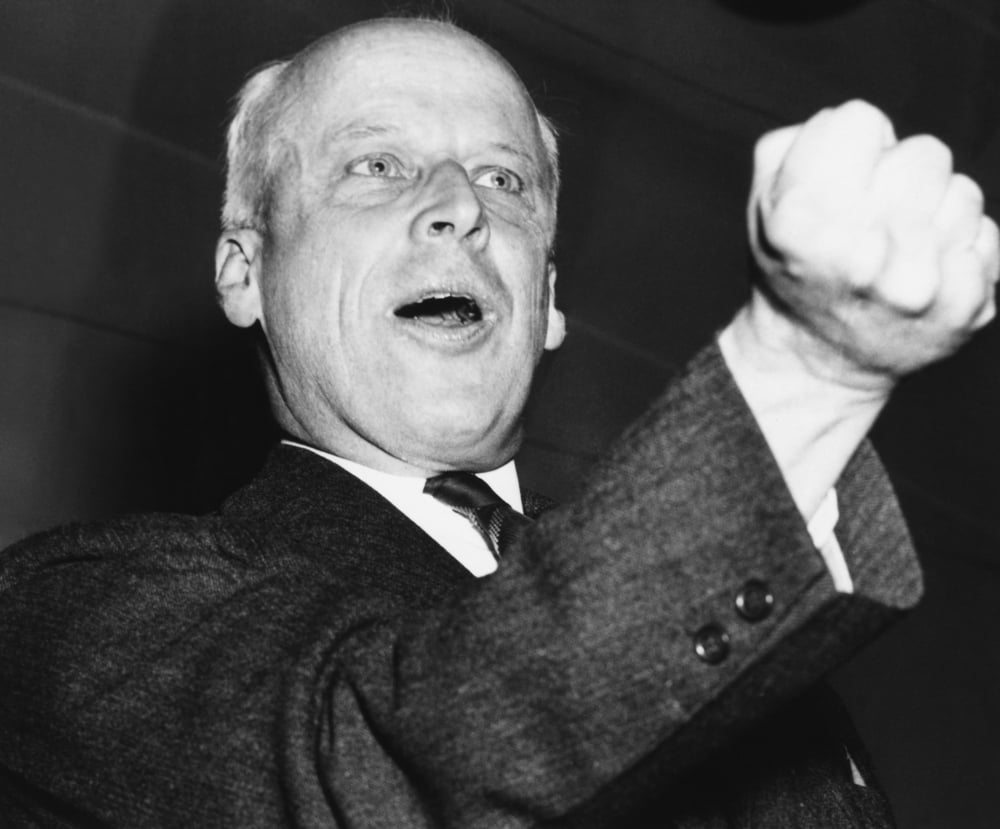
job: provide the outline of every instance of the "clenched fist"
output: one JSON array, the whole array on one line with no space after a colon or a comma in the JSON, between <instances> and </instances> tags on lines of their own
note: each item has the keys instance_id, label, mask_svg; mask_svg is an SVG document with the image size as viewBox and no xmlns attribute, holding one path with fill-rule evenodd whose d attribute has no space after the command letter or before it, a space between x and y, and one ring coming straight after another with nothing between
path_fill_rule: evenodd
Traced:
<instances>
[{"instance_id":1,"label":"clenched fist","mask_svg":"<svg viewBox=\"0 0 1000 829\"><path fill-rule=\"evenodd\" d=\"M757 144L754 180L748 210L752 251L762 273L750 299L719 337L720 349L775 458L803 516L810 517L826 497L886 401L899 378L953 352L995 315L994 291L1000 265L997 224L983 214L983 194L968 177L953 172L950 150L934 138L919 135L899 142L887 117L869 104L857 101L822 111L802 125L768 133Z\"/></svg>"},{"instance_id":2,"label":"clenched fist","mask_svg":"<svg viewBox=\"0 0 1000 829\"><path fill-rule=\"evenodd\" d=\"M995 315L994 289L1000 266L997 225L983 214L983 196L975 182L953 171L950 150L930 135L898 140L887 117L868 103L854 101L821 111L804 124L768 133L757 144L749 214L752 250L763 275L761 287L769 309L752 317L761 325L771 325L782 316L789 347L800 350L803 361L824 378L859 388L889 390L898 378L951 353Z\"/></svg>"}]
</instances>

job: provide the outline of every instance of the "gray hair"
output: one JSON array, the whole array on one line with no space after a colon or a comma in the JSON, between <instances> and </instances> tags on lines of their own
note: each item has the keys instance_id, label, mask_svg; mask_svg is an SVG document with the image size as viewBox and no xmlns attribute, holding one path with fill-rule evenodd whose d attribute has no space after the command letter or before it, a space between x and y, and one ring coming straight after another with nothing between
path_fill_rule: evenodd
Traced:
<instances>
[{"instance_id":1,"label":"gray hair","mask_svg":"<svg viewBox=\"0 0 1000 829\"><path fill-rule=\"evenodd\" d=\"M332 35L311 45L289 60L272 62L256 70L246 81L238 92L227 132L226 183L221 216L223 230L253 229L267 234L272 188L278 169L277 159L285 130L291 121L289 114L297 102L298 85L295 80L304 58ZM538 111L532 101L547 162L547 185L554 211L559 187L559 165L557 132L551 121ZM451 23L440 23L463 32Z\"/></svg>"},{"instance_id":2,"label":"gray hair","mask_svg":"<svg viewBox=\"0 0 1000 829\"><path fill-rule=\"evenodd\" d=\"M289 84L281 82L292 61L277 61L261 67L250 76L238 92L227 132L226 181L221 219L224 230L247 228L265 232L273 180L276 170L276 158L281 136L281 125L294 98L288 91Z\"/></svg>"}]
</instances>

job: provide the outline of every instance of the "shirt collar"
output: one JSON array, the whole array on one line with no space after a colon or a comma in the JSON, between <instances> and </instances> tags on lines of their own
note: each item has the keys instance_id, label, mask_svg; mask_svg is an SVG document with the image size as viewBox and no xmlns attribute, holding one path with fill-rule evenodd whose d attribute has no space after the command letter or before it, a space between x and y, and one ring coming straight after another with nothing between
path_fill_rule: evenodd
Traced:
<instances>
[{"instance_id":1,"label":"shirt collar","mask_svg":"<svg viewBox=\"0 0 1000 829\"><path fill-rule=\"evenodd\" d=\"M290 439L283 439L281 443L306 449L337 464L360 479L392 501L396 501L398 497L409 498L416 494L422 493L426 478L419 476L410 476L384 472ZM524 512L519 482L516 470L515 462L511 460L498 468L476 474L490 486L502 499L519 512Z\"/></svg>"}]
</instances>

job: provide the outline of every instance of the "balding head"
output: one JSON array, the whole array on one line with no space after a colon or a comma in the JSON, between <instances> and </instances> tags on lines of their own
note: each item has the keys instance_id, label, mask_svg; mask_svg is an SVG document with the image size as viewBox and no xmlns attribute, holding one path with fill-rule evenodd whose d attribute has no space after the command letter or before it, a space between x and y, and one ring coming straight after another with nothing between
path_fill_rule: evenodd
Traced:
<instances>
[{"instance_id":1,"label":"balding head","mask_svg":"<svg viewBox=\"0 0 1000 829\"><path fill-rule=\"evenodd\" d=\"M485 63L501 67L514 79L534 112L538 139L545 162L546 187L552 204L552 235L555 230L555 215L559 184L558 142L556 132L550 121L537 110L529 94L508 62L491 47L469 33L446 21L390 17L355 24L339 29L313 42L290 59L267 64L253 73L239 91L227 133L226 186L222 212L222 224L224 229L251 228L266 234L272 188L279 170L283 145L294 137L308 115L310 89L329 81L339 55L349 48L372 40L405 32L452 38L462 42Z\"/></svg>"}]
</instances>

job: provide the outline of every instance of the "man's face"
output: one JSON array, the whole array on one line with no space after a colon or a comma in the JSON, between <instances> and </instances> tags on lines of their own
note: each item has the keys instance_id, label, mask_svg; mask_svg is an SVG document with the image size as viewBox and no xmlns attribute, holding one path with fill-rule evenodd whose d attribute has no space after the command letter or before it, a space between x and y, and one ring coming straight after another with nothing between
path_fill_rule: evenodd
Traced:
<instances>
[{"instance_id":1,"label":"man's face","mask_svg":"<svg viewBox=\"0 0 1000 829\"><path fill-rule=\"evenodd\" d=\"M295 111L295 139L284 148L271 214L270 236L263 248L259 269L260 317L273 358L272 379L286 427L319 447L388 471L425 472L451 468L490 468L510 458L520 442L520 419L533 371L544 347L555 348L562 339L562 320L552 303L554 272L547 257L555 216L535 114L518 80L479 43L433 23L381 24L348 32L346 39L309 64L303 96Z\"/></svg>"}]
</instances>

